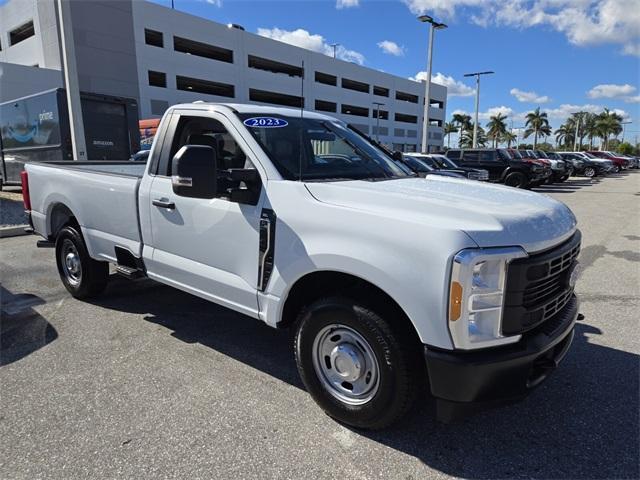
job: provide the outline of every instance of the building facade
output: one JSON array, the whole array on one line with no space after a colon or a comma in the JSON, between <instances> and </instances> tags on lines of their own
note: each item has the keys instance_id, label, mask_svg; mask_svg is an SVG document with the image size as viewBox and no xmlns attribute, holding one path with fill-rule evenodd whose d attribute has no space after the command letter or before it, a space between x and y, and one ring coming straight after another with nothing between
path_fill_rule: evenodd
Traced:
<instances>
[{"instance_id":1,"label":"building facade","mask_svg":"<svg viewBox=\"0 0 640 480\"><path fill-rule=\"evenodd\" d=\"M71 13L80 87L84 91L137 99L141 118L159 117L171 104L195 101L254 103L304 108L336 116L397 150L414 151L420 148L425 84L420 83L253 34L235 26L228 26L148 2L127 0L84 1L72 0ZM0 8L0 61L60 71L60 57L54 0L10 0ZM443 144L443 127L446 110L446 87L432 83L430 105L429 149L440 149ZM0 79L3 83L16 80L4 75Z\"/></svg>"}]
</instances>

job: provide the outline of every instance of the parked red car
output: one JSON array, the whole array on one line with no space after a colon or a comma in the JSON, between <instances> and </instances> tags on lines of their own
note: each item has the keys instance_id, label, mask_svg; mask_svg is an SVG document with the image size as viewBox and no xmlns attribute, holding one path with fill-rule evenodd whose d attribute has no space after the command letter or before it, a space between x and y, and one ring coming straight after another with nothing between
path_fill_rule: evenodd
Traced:
<instances>
[{"instance_id":1,"label":"parked red car","mask_svg":"<svg viewBox=\"0 0 640 480\"><path fill-rule=\"evenodd\" d=\"M629 161L625 158L617 156L610 152L606 151L590 151L586 152L589 153L599 158L600 158L612 161L614 164L614 170L616 173L623 169L627 169L629 165Z\"/></svg>"}]
</instances>

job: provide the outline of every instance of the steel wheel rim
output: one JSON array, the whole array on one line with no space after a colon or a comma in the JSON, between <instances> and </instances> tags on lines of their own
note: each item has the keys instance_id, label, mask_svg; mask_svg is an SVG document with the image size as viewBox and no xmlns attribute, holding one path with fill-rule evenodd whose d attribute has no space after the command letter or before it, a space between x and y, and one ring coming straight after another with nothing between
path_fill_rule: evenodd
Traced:
<instances>
[{"instance_id":1,"label":"steel wheel rim","mask_svg":"<svg viewBox=\"0 0 640 480\"><path fill-rule=\"evenodd\" d=\"M371 347L361 334L350 327L340 324L331 324L319 331L314 340L312 352L315 372L324 389L335 398L350 405L361 405L370 401L378 391L380 378L378 361Z\"/></svg>"},{"instance_id":2,"label":"steel wheel rim","mask_svg":"<svg viewBox=\"0 0 640 480\"><path fill-rule=\"evenodd\" d=\"M77 249L74 243L68 239L64 239L60 253L60 261L64 275L68 282L73 286L79 285L82 279L82 267L80 257Z\"/></svg>"}]
</instances>

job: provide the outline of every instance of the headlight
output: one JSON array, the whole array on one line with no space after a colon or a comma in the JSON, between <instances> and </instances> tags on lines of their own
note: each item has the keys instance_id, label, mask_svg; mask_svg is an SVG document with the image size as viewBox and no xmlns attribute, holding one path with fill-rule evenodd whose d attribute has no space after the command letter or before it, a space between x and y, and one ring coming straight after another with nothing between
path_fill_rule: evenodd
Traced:
<instances>
[{"instance_id":1,"label":"headlight","mask_svg":"<svg viewBox=\"0 0 640 480\"><path fill-rule=\"evenodd\" d=\"M503 336L501 327L507 267L511 260L528 256L520 247L489 249L469 249L461 251L454 257L451 274L448 325L455 347L462 349L473 349L514 343L520 340L520 335L507 337Z\"/></svg>"}]
</instances>

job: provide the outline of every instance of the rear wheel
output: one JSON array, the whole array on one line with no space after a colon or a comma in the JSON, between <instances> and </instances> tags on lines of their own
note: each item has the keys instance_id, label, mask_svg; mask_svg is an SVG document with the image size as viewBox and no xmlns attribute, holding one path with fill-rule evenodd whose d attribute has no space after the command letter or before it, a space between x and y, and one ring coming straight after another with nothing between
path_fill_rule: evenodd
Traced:
<instances>
[{"instance_id":1,"label":"rear wheel","mask_svg":"<svg viewBox=\"0 0 640 480\"><path fill-rule=\"evenodd\" d=\"M510 172L506 177L504 183L508 186L519 188L525 188L528 183L527 177L523 173L519 172Z\"/></svg>"},{"instance_id":2,"label":"rear wheel","mask_svg":"<svg viewBox=\"0 0 640 480\"><path fill-rule=\"evenodd\" d=\"M57 236L55 248L56 252L56 261L60 277L66 289L76 298L89 298L102 292L108 283L109 268L108 263L96 261L90 257L83 239L77 227L67 226L62 229Z\"/></svg>"},{"instance_id":3,"label":"rear wheel","mask_svg":"<svg viewBox=\"0 0 640 480\"><path fill-rule=\"evenodd\" d=\"M620 168L618 165L615 165L613 168L613 172L615 173L619 173L621 169Z\"/></svg>"},{"instance_id":4,"label":"rear wheel","mask_svg":"<svg viewBox=\"0 0 640 480\"><path fill-rule=\"evenodd\" d=\"M297 367L303 382L313 398L328 415L339 421L357 428L374 429L386 427L403 416L412 405L417 389L414 379L415 356L409 340L400 340L401 334L393 331L387 319L358 302L344 297L332 297L317 301L304 310L299 319L294 345Z\"/></svg>"}]
</instances>

